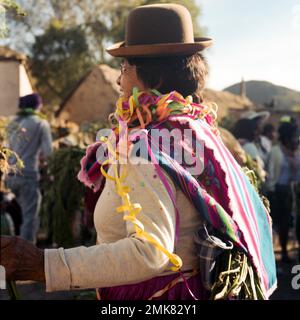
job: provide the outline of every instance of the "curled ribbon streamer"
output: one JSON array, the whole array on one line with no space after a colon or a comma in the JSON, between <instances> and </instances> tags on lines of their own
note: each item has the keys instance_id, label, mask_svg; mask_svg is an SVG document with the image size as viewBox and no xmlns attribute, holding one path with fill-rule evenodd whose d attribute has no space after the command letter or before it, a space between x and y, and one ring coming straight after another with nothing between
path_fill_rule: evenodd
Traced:
<instances>
[{"instance_id":1,"label":"curled ribbon streamer","mask_svg":"<svg viewBox=\"0 0 300 320\"><path fill-rule=\"evenodd\" d=\"M210 113L213 117L215 121L217 118L218 105L217 104L213 102L209 102L207 106L207 114Z\"/></svg>"},{"instance_id":2,"label":"curled ribbon streamer","mask_svg":"<svg viewBox=\"0 0 300 320\"><path fill-rule=\"evenodd\" d=\"M145 125L149 124L152 120L152 115L149 109L150 104L149 104L145 106L142 106L143 111L146 113L146 123Z\"/></svg>"},{"instance_id":3,"label":"curled ribbon streamer","mask_svg":"<svg viewBox=\"0 0 300 320\"><path fill-rule=\"evenodd\" d=\"M109 159L108 159L104 161L100 168L100 170L102 174L105 178L113 181L115 180L113 176L111 176L105 171L104 166L110 164L110 163Z\"/></svg>"},{"instance_id":4,"label":"curled ribbon streamer","mask_svg":"<svg viewBox=\"0 0 300 320\"><path fill-rule=\"evenodd\" d=\"M218 106L214 103L208 106L199 105L193 102L192 96L184 97L176 91L163 95L155 89L151 90L152 96L146 92L140 92L134 87L132 96L127 101L124 97L119 98L116 104L115 119L125 121L129 124L138 119L140 125L133 127L144 129L152 120L152 115L157 115L157 120L161 121L165 119L171 114L188 114L195 118L203 118L210 113L214 119L216 119ZM114 181L117 193L121 198L123 204L115 209L119 213L128 213L123 216L123 221L130 221L134 226L136 234L150 243L156 248L165 254L173 265L170 269L173 271L179 271L182 265L182 259L177 255L170 252L165 248L154 238L144 230L144 225L135 216L142 211L140 204L136 203L132 204L129 197L130 188L122 183L125 179L127 175L127 168L125 167L120 177L119 175L116 163L111 159L107 159L102 164L100 168L102 175L107 179ZM108 138L103 137L102 142L106 144L109 152L116 160L119 158L117 152L112 146ZM104 165L113 165L114 176L110 176L104 169ZM120 126L115 129L116 133L121 132ZM154 106L151 112L150 106Z\"/></svg>"},{"instance_id":5,"label":"curled ribbon streamer","mask_svg":"<svg viewBox=\"0 0 300 320\"><path fill-rule=\"evenodd\" d=\"M145 127L145 123L140 111L138 107L136 110L136 113L140 123L140 126L143 130Z\"/></svg>"},{"instance_id":6,"label":"curled ribbon streamer","mask_svg":"<svg viewBox=\"0 0 300 320\"><path fill-rule=\"evenodd\" d=\"M115 163L113 163L115 177L114 175L113 179L115 182L118 193L122 199L123 205L117 208L116 210L118 213L125 212L129 213L123 217L123 221L129 221L134 224L135 231L137 235L146 240L159 250L165 254L169 259L169 260L173 265L171 268L172 271L178 271L182 265L182 261L178 255L171 253L166 249L155 239L148 234L144 229L142 222L137 219L136 216L142 209L139 204L132 204L130 200L128 187L122 185L121 180L118 174L117 167ZM113 178L109 176L101 166L101 172L105 172L106 177Z\"/></svg>"},{"instance_id":7,"label":"curled ribbon streamer","mask_svg":"<svg viewBox=\"0 0 300 320\"><path fill-rule=\"evenodd\" d=\"M143 92L140 92L140 94L138 90L135 86L133 89L133 93L132 96L137 107L138 105L139 107L139 101L138 99Z\"/></svg>"}]
</instances>

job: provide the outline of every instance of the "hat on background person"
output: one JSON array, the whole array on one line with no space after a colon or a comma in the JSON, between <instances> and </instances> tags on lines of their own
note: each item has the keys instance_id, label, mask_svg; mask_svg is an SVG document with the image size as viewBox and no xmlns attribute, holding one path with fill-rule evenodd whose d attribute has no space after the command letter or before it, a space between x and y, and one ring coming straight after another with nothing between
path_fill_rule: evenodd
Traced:
<instances>
[{"instance_id":1,"label":"hat on background person","mask_svg":"<svg viewBox=\"0 0 300 320\"><path fill-rule=\"evenodd\" d=\"M279 121L280 124L285 123L297 124L297 119L294 117L290 115L285 115L281 117Z\"/></svg>"},{"instance_id":2,"label":"hat on background person","mask_svg":"<svg viewBox=\"0 0 300 320\"><path fill-rule=\"evenodd\" d=\"M209 47L212 43L212 38L194 38L192 19L190 13L184 6L176 4L156 4L137 7L130 12L126 24L125 41L117 43L107 48L107 52L113 56L120 57L154 57L163 56L190 55Z\"/></svg>"},{"instance_id":3,"label":"hat on background person","mask_svg":"<svg viewBox=\"0 0 300 320\"><path fill-rule=\"evenodd\" d=\"M259 118L262 118L264 120L268 119L270 117L270 113L267 111L256 112L251 110L245 112L241 115L240 119L246 119L251 120Z\"/></svg>"},{"instance_id":4,"label":"hat on background person","mask_svg":"<svg viewBox=\"0 0 300 320\"><path fill-rule=\"evenodd\" d=\"M42 99L40 95L36 93L31 94L27 95L26 95L19 98L19 108L22 109L35 109L35 110L39 109L42 105Z\"/></svg>"}]
</instances>

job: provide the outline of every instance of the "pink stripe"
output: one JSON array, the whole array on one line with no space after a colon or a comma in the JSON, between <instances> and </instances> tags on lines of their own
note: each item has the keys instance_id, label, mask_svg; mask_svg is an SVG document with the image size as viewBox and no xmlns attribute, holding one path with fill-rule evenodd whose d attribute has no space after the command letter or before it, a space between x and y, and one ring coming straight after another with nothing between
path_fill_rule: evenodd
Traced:
<instances>
[{"instance_id":1,"label":"pink stripe","mask_svg":"<svg viewBox=\"0 0 300 320\"><path fill-rule=\"evenodd\" d=\"M228 174L228 176L230 180L229 192L233 193L234 198L239 205L237 207L238 212L242 213L243 211L243 217L242 215L243 220L241 221L242 225L244 225L245 232L243 231L245 237L247 234L247 238L250 238L250 242L253 246L255 253L255 257L260 263L259 254L259 250L256 244L256 242L251 233L247 232L247 230L251 230L250 224L246 223L246 225L245 226L245 221L247 222L247 218L245 219L245 214L242 203L241 205L240 195L236 192L236 188L234 186L232 175ZM227 165L228 158L222 156L222 151L219 146L219 143L214 143L215 148L213 148L215 155L217 154L215 153L216 149L217 149L219 157L222 159L224 164L226 165L227 169L226 171L229 173L230 172L229 167L228 169ZM209 130L203 130L204 128L201 126L202 129L206 135L211 139L206 140L205 138L205 143L210 143L212 139L212 134ZM194 130L199 139L200 139L199 130L195 129L193 124L192 121L187 121ZM180 121L186 121L186 117L185 119L181 117ZM207 131L208 131L209 134L207 134ZM216 137L214 136L213 136L214 139ZM240 169L239 167L238 172ZM202 139L203 141L203 136Z\"/></svg>"},{"instance_id":2,"label":"pink stripe","mask_svg":"<svg viewBox=\"0 0 300 320\"><path fill-rule=\"evenodd\" d=\"M239 204L239 208L238 209L243 211L244 215L244 217L246 217L245 212L240 196L237 192L236 188L234 186L234 180L230 172L230 168L226 165L228 160L233 164L235 168L237 173L241 170L240 167L237 167L235 161L230 153L226 158L225 154L227 150L226 148L220 148L220 144L218 143L213 143L213 145L217 147L217 149L219 152L219 157L221 157L221 161L223 160L227 167L227 172L230 179L232 189L228 191L234 191L235 197ZM247 193L246 190L247 190L243 181L240 174L239 173L236 177L241 185L245 195L245 199L248 206L251 210L251 214L253 221L255 224L256 232L258 236L258 231L258 227L255 220L255 214L253 217L254 210ZM206 135L210 137L210 141L215 139L215 138L209 130L204 130Z\"/></svg>"},{"instance_id":3,"label":"pink stripe","mask_svg":"<svg viewBox=\"0 0 300 320\"><path fill-rule=\"evenodd\" d=\"M188 282L185 277L183 273L181 271L180 274L188 291L193 298L195 300L199 300L193 293L190 288L188 284Z\"/></svg>"},{"instance_id":4,"label":"pink stripe","mask_svg":"<svg viewBox=\"0 0 300 320\"><path fill-rule=\"evenodd\" d=\"M247 222L248 218L245 213L243 206L241 205L240 198L236 192L234 191L235 197L239 204L239 213L243 212L243 216L239 219L240 223L240 226L244 224L245 228L243 231L245 237L250 238L250 242L255 250L255 256L256 260L253 261L260 272L262 280L265 286L265 291L268 286L267 279L267 274L261 259L261 255L259 253L259 248L257 247L257 243L254 239L252 233L247 231L252 229ZM218 143L213 144L218 147L217 148L220 153L219 156L223 159L225 164L229 157L229 159L238 173L241 170L227 149L225 148L220 149ZM245 190L245 184L240 175L236 178L238 178L240 183L242 183L242 188L246 197L247 204L251 210L251 214L254 224L255 222L256 232L259 236L258 227L256 222L256 218L252 204L249 199L248 194ZM205 130L205 133L210 136L210 139L216 139L209 130ZM228 170L230 181L233 184L233 179L231 175L229 170ZM227 153L227 160L225 156L222 156L222 153ZM235 190L232 185L231 191ZM195 131L197 135L197 130L195 130ZM253 218L254 213L254 220Z\"/></svg>"},{"instance_id":5,"label":"pink stripe","mask_svg":"<svg viewBox=\"0 0 300 320\"><path fill-rule=\"evenodd\" d=\"M227 175L230 181L230 186L228 192L232 193L234 195L234 199L238 207L237 209L239 213L239 215L235 215L234 219L238 220L239 221L239 225L245 225L245 230L243 230L243 231L245 238L248 234L248 238L250 238L250 242L253 246L255 249L256 258L258 259L259 255L259 249L257 246L254 235L250 232L247 231L252 229L252 228L245 213L242 202L240 196L237 192L236 188L234 186L234 181L232 175L230 174L230 170L227 170L228 175ZM221 153L223 152L221 151L217 143L216 149ZM229 160L225 158L223 159L225 162ZM222 154L218 155L222 158ZM246 193L245 189L243 188L244 189L244 193Z\"/></svg>"},{"instance_id":6,"label":"pink stripe","mask_svg":"<svg viewBox=\"0 0 300 320\"><path fill-rule=\"evenodd\" d=\"M227 187L229 187L229 193L230 191L233 195L233 199L234 199L238 202L237 211L241 213L242 212L243 212L243 216L245 216L243 206L241 203L240 197L235 188L234 185L232 176L229 174L227 175L231 181L227 181L231 184ZM211 148L214 152L215 156L216 154L216 149L217 149L219 157L222 159L227 168L226 172L229 173L230 171L227 165L228 158L226 158L222 157L222 150L220 150L220 144L218 143L213 143L214 147L215 148ZM244 229L246 229L246 232L244 233L248 234L248 239L250 236L250 242L253 246L255 250L256 259L259 260L258 258L259 254L258 253L259 251L257 247L256 242L252 235L247 232L247 230L251 230L251 228L249 224L247 224ZM185 117L181 117L180 120L185 122L187 118L189 123L189 124L194 130L196 134L201 141L204 137L203 136L201 140L201 137L198 130L194 127L193 122L194 121L189 121L189 118ZM204 129L201 125L200 129L201 128L204 132L210 139L205 139L205 143L207 144L211 142L212 138L211 139L212 134L209 130L203 130ZM245 225L245 219L247 222L247 219L243 218L242 224ZM237 203L233 203L233 201L231 201L235 206ZM206 131L210 132L209 136ZM215 136L212 137L215 138Z\"/></svg>"}]
</instances>

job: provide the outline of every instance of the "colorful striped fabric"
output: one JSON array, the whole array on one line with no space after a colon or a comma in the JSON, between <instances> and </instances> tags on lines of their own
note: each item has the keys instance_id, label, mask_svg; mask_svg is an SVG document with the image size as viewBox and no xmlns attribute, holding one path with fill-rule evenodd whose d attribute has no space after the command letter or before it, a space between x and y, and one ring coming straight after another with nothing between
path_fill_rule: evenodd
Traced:
<instances>
[{"instance_id":1,"label":"colorful striped fabric","mask_svg":"<svg viewBox=\"0 0 300 320\"><path fill-rule=\"evenodd\" d=\"M224 241L229 240L249 257L259 277L265 299L269 297L277 285L275 261L272 242L272 230L270 217L259 196L242 169L222 142L213 125L214 119L206 112L202 112L207 107L188 102L175 92L162 96L157 92L152 98L143 93L135 92L128 102L118 101L117 106L121 116L124 111L130 128L138 128L130 139L134 146L133 150L138 144L141 148L141 143L134 140L134 136L139 136L139 131L144 138L147 159L155 160L157 168L163 168L191 201L206 224L222 235ZM203 169L200 173L192 174L188 163L177 161L174 153L164 150L159 142L155 141L151 129L168 130L176 128L182 133L186 128L192 132L191 139L173 139L173 147L179 146L195 156L200 156L194 146L201 145L203 149L202 161ZM95 153L102 142L98 142L87 149L87 154L81 161L82 168L78 176L79 180L96 191L104 186L103 176L100 172L101 165L96 160ZM144 112L145 120L143 120L140 108ZM137 119L141 125L137 127ZM144 98L146 105L142 104ZM169 194L173 200L174 195ZM159 175L162 180L164 175Z\"/></svg>"},{"instance_id":2,"label":"colorful striped fabric","mask_svg":"<svg viewBox=\"0 0 300 320\"><path fill-rule=\"evenodd\" d=\"M271 219L258 194L239 165L225 146L220 138L205 119L195 119L189 116L178 115L169 117L166 122L150 125L147 130L154 129L177 128L181 130L190 129L194 132L193 137L197 142L204 145L204 170L202 174L195 176L190 173L184 163L180 164L160 147L154 152L155 158L160 165L170 176L192 202L197 209L202 219L223 235L226 239L231 241L250 257L252 263L260 278L264 295L267 299L276 287L276 271L272 240L272 234ZM190 150L195 141L185 140L179 142L186 150ZM153 143L149 134L148 141ZM211 183L205 184L208 178Z\"/></svg>"}]
</instances>

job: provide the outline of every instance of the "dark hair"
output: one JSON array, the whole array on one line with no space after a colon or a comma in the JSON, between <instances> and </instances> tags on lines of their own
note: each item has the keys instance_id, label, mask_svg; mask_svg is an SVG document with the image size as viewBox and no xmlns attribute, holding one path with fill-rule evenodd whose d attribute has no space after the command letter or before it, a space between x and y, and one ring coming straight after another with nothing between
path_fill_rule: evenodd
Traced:
<instances>
[{"instance_id":1,"label":"dark hair","mask_svg":"<svg viewBox=\"0 0 300 320\"><path fill-rule=\"evenodd\" d=\"M199 53L189 56L182 56L143 58L129 58L127 59L130 65L135 65L138 78L149 88L156 89L162 93L167 93L174 90L177 91L185 97L189 95L192 95L195 102L199 103L203 101L202 92L205 85L205 80L208 74L208 68L207 63L203 56Z\"/></svg>"},{"instance_id":2,"label":"dark hair","mask_svg":"<svg viewBox=\"0 0 300 320\"><path fill-rule=\"evenodd\" d=\"M287 122L281 124L278 129L278 140L284 145L285 145L289 144L292 138L293 137L299 135L299 129L296 123L287 123Z\"/></svg>"},{"instance_id":3,"label":"dark hair","mask_svg":"<svg viewBox=\"0 0 300 320\"><path fill-rule=\"evenodd\" d=\"M262 130L262 135L269 135L267 134L271 133L275 131L275 128L272 124L268 123L266 124L265 124Z\"/></svg>"},{"instance_id":4,"label":"dark hair","mask_svg":"<svg viewBox=\"0 0 300 320\"><path fill-rule=\"evenodd\" d=\"M251 141L255 140L256 134L256 132L258 128L258 122L260 122L256 119L248 119L242 118L237 121L232 131L234 136L238 139L247 139L245 140Z\"/></svg>"}]
</instances>

